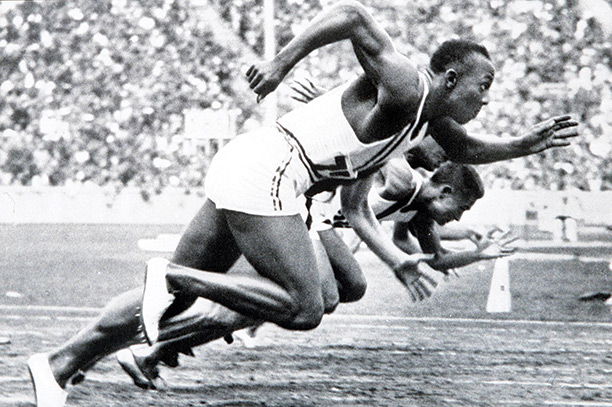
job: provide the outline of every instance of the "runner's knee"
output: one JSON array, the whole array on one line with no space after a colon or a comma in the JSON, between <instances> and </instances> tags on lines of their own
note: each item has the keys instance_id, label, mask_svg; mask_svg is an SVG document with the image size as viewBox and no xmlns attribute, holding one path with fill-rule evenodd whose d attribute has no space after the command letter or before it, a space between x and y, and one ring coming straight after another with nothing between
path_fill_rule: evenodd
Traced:
<instances>
[{"instance_id":1,"label":"runner's knee","mask_svg":"<svg viewBox=\"0 0 612 407\"><path fill-rule=\"evenodd\" d=\"M342 286L340 292L340 296L341 302L354 302L360 300L365 294L367 287L367 282L363 274L359 268L358 270L349 274L349 278L343 279Z\"/></svg>"},{"instance_id":2,"label":"runner's knee","mask_svg":"<svg viewBox=\"0 0 612 407\"><path fill-rule=\"evenodd\" d=\"M344 302L354 302L360 300L365 294L367 287L367 283L365 279L356 279L351 281L347 288L346 292L343 299Z\"/></svg>"},{"instance_id":3,"label":"runner's knee","mask_svg":"<svg viewBox=\"0 0 612 407\"><path fill-rule=\"evenodd\" d=\"M320 323L324 314L325 308L323 298L320 292L317 294L293 296L292 312L292 316L288 322L282 326L293 330L310 330L316 328Z\"/></svg>"},{"instance_id":4,"label":"runner's knee","mask_svg":"<svg viewBox=\"0 0 612 407\"><path fill-rule=\"evenodd\" d=\"M330 284L323 286L323 291L322 296L323 294L324 313L329 314L333 312L337 307L340 301L340 297L337 285L334 279Z\"/></svg>"}]
</instances>

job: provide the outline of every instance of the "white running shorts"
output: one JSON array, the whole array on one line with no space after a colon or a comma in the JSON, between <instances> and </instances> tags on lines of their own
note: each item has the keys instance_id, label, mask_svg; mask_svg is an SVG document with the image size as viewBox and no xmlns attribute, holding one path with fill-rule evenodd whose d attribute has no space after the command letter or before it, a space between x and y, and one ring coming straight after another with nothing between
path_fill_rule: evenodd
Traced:
<instances>
[{"instance_id":1,"label":"white running shorts","mask_svg":"<svg viewBox=\"0 0 612 407\"><path fill-rule=\"evenodd\" d=\"M299 214L302 209L296 198L304 192L311 184L307 170L300 161L296 148L289 144L276 127L265 127L237 136L218 152L213 159L207 173L205 181L205 195L216 205L217 209L226 209L260 216L283 216Z\"/></svg>"}]
</instances>

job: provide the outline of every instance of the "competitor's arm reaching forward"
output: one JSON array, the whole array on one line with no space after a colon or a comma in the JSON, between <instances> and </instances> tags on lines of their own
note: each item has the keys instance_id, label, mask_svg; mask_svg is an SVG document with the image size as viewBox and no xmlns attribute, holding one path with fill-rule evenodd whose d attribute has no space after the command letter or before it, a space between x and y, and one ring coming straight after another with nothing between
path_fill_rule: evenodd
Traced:
<instances>
[{"instance_id":1,"label":"competitor's arm reaching forward","mask_svg":"<svg viewBox=\"0 0 612 407\"><path fill-rule=\"evenodd\" d=\"M478 261L505 257L513 254L517 248L507 246L517 238L506 232L494 240L491 233L481 239L476 245L476 249L453 252L447 250L442 247L438 232L434 226L434 221L425 216L421 216L417 215L411 222L419 244L423 252L436 254L434 258L426 262L435 269L444 272L449 269L463 267ZM394 230L394 238L397 238L401 234L401 230ZM403 233L410 234L406 229ZM494 229L491 231L496 231L500 229Z\"/></svg>"},{"instance_id":2,"label":"competitor's arm reaching forward","mask_svg":"<svg viewBox=\"0 0 612 407\"><path fill-rule=\"evenodd\" d=\"M420 253L408 254L398 248L384 231L372 210L367 200L368 192L372 184L374 176L372 175L365 179L359 180L352 184L343 186L341 190L341 204L343 213L356 233L376 255L392 269L400 280L407 286L410 282L410 276L417 279L421 274L416 267L420 261L432 258L432 255Z\"/></svg>"}]
</instances>

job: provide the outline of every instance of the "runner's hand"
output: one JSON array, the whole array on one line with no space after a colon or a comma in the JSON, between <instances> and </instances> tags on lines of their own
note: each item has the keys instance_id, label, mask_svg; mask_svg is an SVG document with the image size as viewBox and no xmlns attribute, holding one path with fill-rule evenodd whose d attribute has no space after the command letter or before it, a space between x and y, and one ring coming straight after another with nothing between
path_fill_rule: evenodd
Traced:
<instances>
[{"instance_id":1,"label":"runner's hand","mask_svg":"<svg viewBox=\"0 0 612 407\"><path fill-rule=\"evenodd\" d=\"M438 284L435 280L431 279L428 277L420 276L419 278L413 281L413 282L406 286L408 292L411 298L412 302L419 302L431 297Z\"/></svg>"},{"instance_id":2,"label":"runner's hand","mask_svg":"<svg viewBox=\"0 0 612 407\"><path fill-rule=\"evenodd\" d=\"M429 260L435 257L431 254L423 253L417 253L415 254L407 255L403 262L392 268L396 276L404 286L408 287L414 282L420 278L423 274L418 270L418 264L422 261Z\"/></svg>"},{"instance_id":3,"label":"runner's hand","mask_svg":"<svg viewBox=\"0 0 612 407\"><path fill-rule=\"evenodd\" d=\"M272 61L265 61L263 62L254 64L250 66L245 75L249 83L250 88L257 94L257 102L259 103L263 98L276 89L287 73L282 70L279 65Z\"/></svg>"},{"instance_id":4,"label":"runner's hand","mask_svg":"<svg viewBox=\"0 0 612 407\"><path fill-rule=\"evenodd\" d=\"M538 153L544 150L555 147L564 147L570 145L570 139L579 135L576 127L580 124L568 115L554 117L539 123L532 127L527 132L522 138L522 146L528 154Z\"/></svg>"},{"instance_id":5,"label":"runner's hand","mask_svg":"<svg viewBox=\"0 0 612 407\"><path fill-rule=\"evenodd\" d=\"M292 98L298 102L307 103L319 96L327 91L327 90L314 84L309 78L305 77L294 81L289 85L293 92L291 95Z\"/></svg>"},{"instance_id":6,"label":"runner's hand","mask_svg":"<svg viewBox=\"0 0 612 407\"><path fill-rule=\"evenodd\" d=\"M484 260L510 256L516 252L517 248L509 245L519 239L509 232L506 232L493 238L494 234L490 232L486 235L488 236L477 243L477 251L480 258Z\"/></svg>"}]
</instances>

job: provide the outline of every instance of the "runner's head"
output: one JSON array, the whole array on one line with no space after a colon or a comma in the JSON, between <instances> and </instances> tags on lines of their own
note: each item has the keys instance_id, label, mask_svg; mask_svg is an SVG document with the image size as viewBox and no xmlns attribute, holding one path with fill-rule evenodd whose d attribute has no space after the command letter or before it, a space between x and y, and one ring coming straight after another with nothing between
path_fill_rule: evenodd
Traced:
<instances>
[{"instance_id":1,"label":"runner's head","mask_svg":"<svg viewBox=\"0 0 612 407\"><path fill-rule=\"evenodd\" d=\"M412 168L422 168L428 171L434 171L445 162L448 161L448 157L442 147L431 137L425 137L419 144L406 153L406 159Z\"/></svg>"},{"instance_id":2,"label":"runner's head","mask_svg":"<svg viewBox=\"0 0 612 407\"><path fill-rule=\"evenodd\" d=\"M434 53L430 61L430 68L443 92L444 99L443 106L439 107L450 117L459 123L464 124L475 118L482 107L488 103L488 91L494 79L495 71L488 52L485 47L469 40L451 40L443 43Z\"/></svg>"},{"instance_id":3,"label":"runner's head","mask_svg":"<svg viewBox=\"0 0 612 407\"><path fill-rule=\"evenodd\" d=\"M426 208L429 216L440 225L444 224L453 220L459 220L465 211L470 209L476 201L484 195L484 187L481 178L473 167L469 165L446 162L438 169L433 174L426 183L427 192L428 198Z\"/></svg>"}]
</instances>

